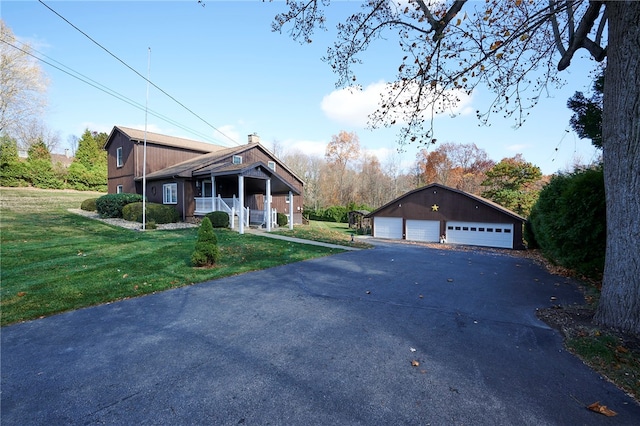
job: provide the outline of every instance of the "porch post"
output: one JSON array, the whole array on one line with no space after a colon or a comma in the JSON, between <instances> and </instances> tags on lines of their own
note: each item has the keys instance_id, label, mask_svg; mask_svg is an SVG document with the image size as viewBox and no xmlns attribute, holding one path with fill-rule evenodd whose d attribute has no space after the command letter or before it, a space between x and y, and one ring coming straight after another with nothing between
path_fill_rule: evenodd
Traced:
<instances>
[{"instance_id":1,"label":"porch post","mask_svg":"<svg viewBox=\"0 0 640 426\"><path fill-rule=\"evenodd\" d=\"M292 191L289 191L289 229L292 230L293 230L293 208L294 200Z\"/></svg>"},{"instance_id":2,"label":"porch post","mask_svg":"<svg viewBox=\"0 0 640 426\"><path fill-rule=\"evenodd\" d=\"M216 195L216 189L215 178L213 174L214 173L211 173L212 191L212 199L215 199Z\"/></svg>"},{"instance_id":3,"label":"porch post","mask_svg":"<svg viewBox=\"0 0 640 426\"><path fill-rule=\"evenodd\" d=\"M239 233L244 235L244 176L239 174L238 178L238 182L239 202L240 206L238 214L239 216Z\"/></svg>"},{"instance_id":4,"label":"porch post","mask_svg":"<svg viewBox=\"0 0 640 426\"><path fill-rule=\"evenodd\" d=\"M265 211L266 228L267 232L270 232L272 228L271 217L271 182L270 178L266 180Z\"/></svg>"}]
</instances>

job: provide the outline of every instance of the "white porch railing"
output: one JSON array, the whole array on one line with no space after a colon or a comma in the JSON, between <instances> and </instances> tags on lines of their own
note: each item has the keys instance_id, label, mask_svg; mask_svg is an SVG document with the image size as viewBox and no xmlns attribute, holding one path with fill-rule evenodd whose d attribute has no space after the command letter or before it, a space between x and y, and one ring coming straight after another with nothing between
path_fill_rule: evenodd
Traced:
<instances>
[{"instance_id":1,"label":"white porch railing","mask_svg":"<svg viewBox=\"0 0 640 426\"><path fill-rule=\"evenodd\" d=\"M204 215L211 212L218 211L225 211L229 216L231 229L235 228L235 217L242 207L241 208L239 200L237 197L229 198L223 198L219 196L217 197L195 197L195 214L200 215ZM250 209L246 207L244 213L245 225L249 227L249 219Z\"/></svg>"}]
</instances>

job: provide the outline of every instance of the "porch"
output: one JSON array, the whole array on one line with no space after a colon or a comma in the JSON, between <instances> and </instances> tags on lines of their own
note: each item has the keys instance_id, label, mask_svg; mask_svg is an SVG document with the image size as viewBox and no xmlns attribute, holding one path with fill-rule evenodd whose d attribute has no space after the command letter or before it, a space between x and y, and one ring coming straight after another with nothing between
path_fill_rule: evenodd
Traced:
<instances>
[{"instance_id":1,"label":"porch","mask_svg":"<svg viewBox=\"0 0 640 426\"><path fill-rule=\"evenodd\" d=\"M219 195L216 197L198 197L194 198L195 204L194 216L204 216L209 213L217 211L221 211L226 212L229 216L229 228L236 229L237 222L242 215L245 227L255 226L261 228L268 228L266 219L270 216L271 220L270 228L277 227L277 210L272 208L269 216L266 209L262 210L252 209L248 207L242 207L239 200L235 195L231 198L224 198ZM289 224L292 224L292 219L288 217Z\"/></svg>"}]
</instances>

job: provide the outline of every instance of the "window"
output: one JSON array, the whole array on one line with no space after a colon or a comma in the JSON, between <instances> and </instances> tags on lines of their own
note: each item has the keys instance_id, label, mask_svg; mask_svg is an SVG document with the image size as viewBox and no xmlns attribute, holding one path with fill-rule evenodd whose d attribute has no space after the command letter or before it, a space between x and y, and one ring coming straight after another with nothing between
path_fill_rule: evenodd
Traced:
<instances>
[{"instance_id":1,"label":"window","mask_svg":"<svg viewBox=\"0 0 640 426\"><path fill-rule=\"evenodd\" d=\"M460 226L456 226L455 229L456 230L461 230L461 227Z\"/></svg>"},{"instance_id":2,"label":"window","mask_svg":"<svg viewBox=\"0 0 640 426\"><path fill-rule=\"evenodd\" d=\"M453 226L448 226L447 229L449 230L453 230L454 229Z\"/></svg>"},{"instance_id":3,"label":"window","mask_svg":"<svg viewBox=\"0 0 640 426\"><path fill-rule=\"evenodd\" d=\"M480 232L484 232L485 230L485 228L483 227L481 227L477 230Z\"/></svg>"},{"instance_id":4,"label":"window","mask_svg":"<svg viewBox=\"0 0 640 426\"><path fill-rule=\"evenodd\" d=\"M242 164L242 156L236 155L234 155L232 159L233 164Z\"/></svg>"},{"instance_id":5,"label":"window","mask_svg":"<svg viewBox=\"0 0 640 426\"><path fill-rule=\"evenodd\" d=\"M495 232L500 233L502 232L502 229L501 228L497 228L496 227Z\"/></svg>"},{"instance_id":6,"label":"window","mask_svg":"<svg viewBox=\"0 0 640 426\"><path fill-rule=\"evenodd\" d=\"M487 230L485 231L489 232L493 232L493 228L487 228Z\"/></svg>"},{"instance_id":7,"label":"window","mask_svg":"<svg viewBox=\"0 0 640 426\"><path fill-rule=\"evenodd\" d=\"M511 233L511 229L504 229L504 232L507 233Z\"/></svg>"},{"instance_id":8,"label":"window","mask_svg":"<svg viewBox=\"0 0 640 426\"><path fill-rule=\"evenodd\" d=\"M286 203L290 203L290 194L286 194L285 197L285 201Z\"/></svg>"},{"instance_id":9,"label":"window","mask_svg":"<svg viewBox=\"0 0 640 426\"><path fill-rule=\"evenodd\" d=\"M268 166L271 170L276 171L276 163L273 161L268 161Z\"/></svg>"},{"instance_id":10,"label":"window","mask_svg":"<svg viewBox=\"0 0 640 426\"><path fill-rule=\"evenodd\" d=\"M471 227L470 230L473 231L477 231L477 228L475 227Z\"/></svg>"},{"instance_id":11,"label":"window","mask_svg":"<svg viewBox=\"0 0 640 426\"><path fill-rule=\"evenodd\" d=\"M116 151L116 159L117 167L122 167L123 165L123 149L122 147L118 147Z\"/></svg>"},{"instance_id":12,"label":"window","mask_svg":"<svg viewBox=\"0 0 640 426\"><path fill-rule=\"evenodd\" d=\"M463 231L467 231L470 229L467 227L463 227L462 229Z\"/></svg>"},{"instance_id":13,"label":"window","mask_svg":"<svg viewBox=\"0 0 640 426\"><path fill-rule=\"evenodd\" d=\"M163 187L163 203L166 204L177 204L177 183L170 183L168 184L164 184Z\"/></svg>"},{"instance_id":14,"label":"window","mask_svg":"<svg viewBox=\"0 0 640 426\"><path fill-rule=\"evenodd\" d=\"M116 192L118 194L124 193L123 192L123 185L117 185Z\"/></svg>"}]
</instances>

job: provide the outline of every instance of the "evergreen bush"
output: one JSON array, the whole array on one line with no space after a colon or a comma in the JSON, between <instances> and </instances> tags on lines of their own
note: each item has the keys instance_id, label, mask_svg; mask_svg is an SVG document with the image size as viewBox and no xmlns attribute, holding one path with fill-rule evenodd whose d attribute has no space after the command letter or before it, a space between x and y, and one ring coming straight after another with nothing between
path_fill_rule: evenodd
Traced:
<instances>
[{"instance_id":1,"label":"evergreen bush","mask_svg":"<svg viewBox=\"0 0 640 426\"><path fill-rule=\"evenodd\" d=\"M119 194L107 194L98 198L96 201L97 210L101 217L106 218L123 218L122 210L125 205L136 202L142 202L142 196L138 194L124 193Z\"/></svg>"},{"instance_id":2,"label":"evergreen bush","mask_svg":"<svg viewBox=\"0 0 640 426\"><path fill-rule=\"evenodd\" d=\"M228 228L230 222L228 213L221 211L209 212L205 217L209 219L211 223L213 228Z\"/></svg>"},{"instance_id":3,"label":"evergreen bush","mask_svg":"<svg viewBox=\"0 0 640 426\"><path fill-rule=\"evenodd\" d=\"M213 227L209 218L205 217L202 221L198 231L198 238L196 243L194 252L192 253L191 260L192 264L197 267L212 266L216 263L219 257L219 252L217 244L217 238L214 232Z\"/></svg>"},{"instance_id":4,"label":"evergreen bush","mask_svg":"<svg viewBox=\"0 0 640 426\"><path fill-rule=\"evenodd\" d=\"M531 229L536 242L547 257L559 264L592 278L599 279L603 273L606 243L606 214L603 171L601 166L595 169L579 170L569 174L562 174L554 177L543 189L537 202L532 209L530 217Z\"/></svg>"},{"instance_id":5,"label":"evergreen bush","mask_svg":"<svg viewBox=\"0 0 640 426\"><path fill-rule=\"evenodd\" d=\"M277 223L279 227L283 227L287 225L288 223L288 219L286 215L278 212L277 215Z\"/></svg>"},{"instance_id":6,"label":"evergreen bush","mask_svg":"<svg viewBox=\"0 0 640 426\"><path fill-rule=\"evenodd\" d=\"M158 224L175 223L179 221L180 216L176 209L173 206L146 202L146 221L148 225L152 221ZM122 210L122 216L125 220L138 222L142 223L142 218L143 202L134 202L124 206Z\"/></svg>"},{"instance_id":7,"label":"evergreen bush","mask_svg":"<svg viewBox=\"0 0 640 426\"><path fill-rule=\"evenodd\" d=\"M96 202L97 198L91 198L84 200L81 204L81 209L87 211L97 211Z\"/></svg>"}]
</instances>

